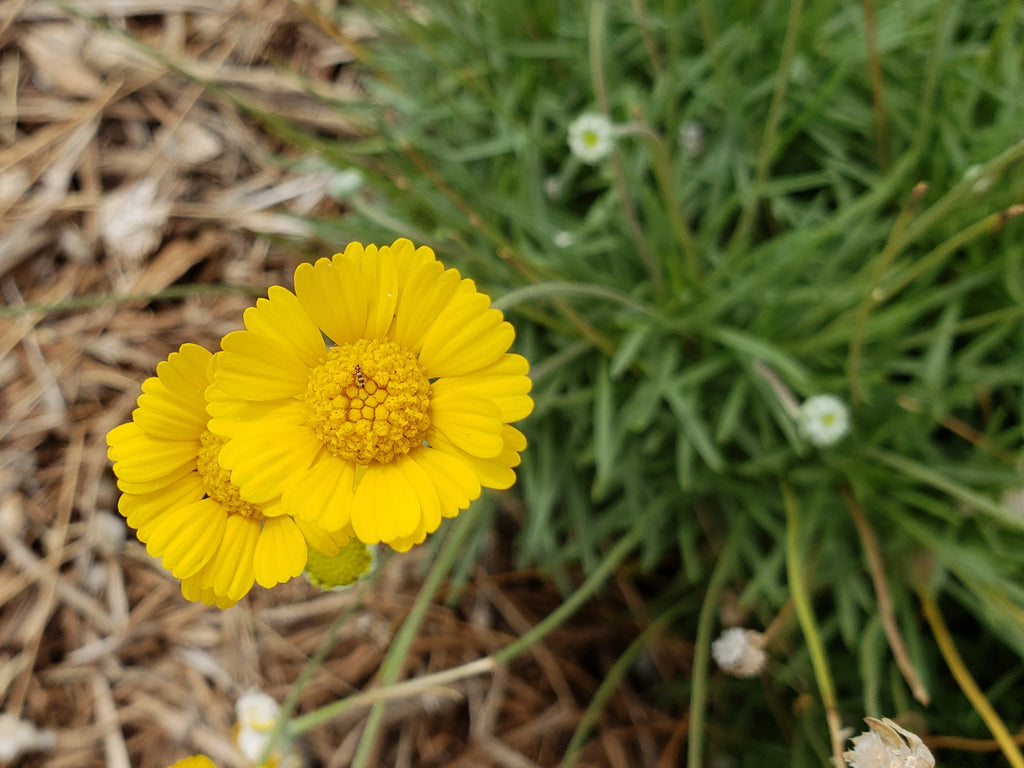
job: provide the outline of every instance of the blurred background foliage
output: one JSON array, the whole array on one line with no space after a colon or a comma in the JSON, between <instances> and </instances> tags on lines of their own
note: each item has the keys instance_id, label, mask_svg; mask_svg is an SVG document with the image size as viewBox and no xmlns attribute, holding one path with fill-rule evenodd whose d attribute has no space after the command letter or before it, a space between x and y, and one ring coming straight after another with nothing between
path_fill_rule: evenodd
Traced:
<instances>
[{"instance_id":1,"label":"blurred background foliage","mask_svg":"<svg viewBox=\"0 0 1024 768\"><path fill-rule=\"evenodd\" d=\"M904 0L852 3L519 0L498 3L440 0L426 4L366 1L343 12L369 21L376 39L353 45L367 99L332 106L365 136L344 142L300 130L267 113L259 115L292 145L337 171L358 171L363 181L343 216L314 222L321 239L339 250L349 240L386 243L401 235L428 246L491 294L518 329L516 349L531 359L537 409L524 426L530 441L518 478L523 507L516 547L521 563L567 581L598 566L611 543L640 529L639 568L651 573L653 610L688 604L673 626L705 650L713 623L771 626L772 663L761 685L695 669L694 680L664 680L665 699L707 708L707 750L743 765L819 765L831 754L818 695L822 680L810 632L824 647L844 722L917 710L920 730L987 738L987 730L950 677L920 610L920 595L937 598L964 659L1012 730L1024 716L1017 691L1024 652L1024 506L1021 501L1024 293L1022 203L1024 9L1006 0ZM850 404L853 431L840 444L820 451L803 440L787 399L834 393ZM933 704L917 704L893 660L868 562L873 529L895 622ZM567 125L583 112L602 112L616 124L615 148L608 160L591 166L571 156L566 140ZM794 619L792 596L801 587L810 595L815 624ZM341 35L338 19L320 16L322 26ZM797 564L802 587L795 586L786 560ZM984 754L961 765L991 765Z\"/></svg>"}]
</instances>

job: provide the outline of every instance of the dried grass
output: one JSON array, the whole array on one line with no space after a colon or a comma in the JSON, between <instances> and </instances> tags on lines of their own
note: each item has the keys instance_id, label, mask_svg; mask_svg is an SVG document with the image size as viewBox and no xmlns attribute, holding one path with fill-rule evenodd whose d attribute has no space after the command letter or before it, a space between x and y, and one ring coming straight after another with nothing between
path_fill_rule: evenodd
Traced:
<instances>
[{"instance_id":1,"label":"dried grass","mask_svg":"<svg viewBox=\"0 0 1024 768\"><path fill-rule=\"evenodd\" d=\"M141 380L185 339L211 346L238 325L246 297L213 292L172 300L136 301L0 316L0 691L3 710L57 731L56 750L24 759L23 766L151 768L202 750L225 768L240 765L230 743L234 699L252 685L282 699L337 613L352 606L353 595L320 594L300 580L270 592L257 589L244 605L223 612L190 603L115 516L116 494L105 453L104 434L130 416ZM230 283L255 289L286 280L299 258L254 235L309 236L301 217L331 207L321 175L287 170L288 148L214 94L125 42L42 0L7 1L0 9L0 288L6 307L75 301L98 295L155 293L176 285ZM391 706L375 764L402 766L540 766L556 764L599 678L638 630L622 598L608 598L506 670ZM291 118L342 137L353 131L309 94L352 97L356 87L344 64L352 53L288 0L191 1L81 0L77 11L102 18L181 65L231 85ZM408 677L474 660L501 646L552 610L561 598L548 583L508 570L507 553L494 546L468 589L452 607L434 606L406 665ZM382 577L300 699L301 712L370 685L390 639L416 596L418 554L388 560ZM617 694L580 766L673 765L686 723L652 706L632 685L647 686L689 664L689 653L660 644L653 665ZM307 735L312 765L345 766L361 733L361 711Z\"/></svg>"}]
</instances>

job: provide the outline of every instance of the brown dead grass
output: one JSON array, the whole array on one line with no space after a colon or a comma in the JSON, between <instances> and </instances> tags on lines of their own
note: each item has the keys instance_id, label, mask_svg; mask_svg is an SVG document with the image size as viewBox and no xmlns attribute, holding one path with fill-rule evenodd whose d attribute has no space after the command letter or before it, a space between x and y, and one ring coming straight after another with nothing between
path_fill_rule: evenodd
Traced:
<instances>
[{"instance_id":1,"label":"brown dead grass","mask_svg":"<svg viewBox=\"0 0 1024 768\"><path fill-rule=\"evenodd\" d=\"M241 765L231 745L234 700L252 685L282 700L338 611L356 608L354 617L300 699L301 712L370 686L392 636L415 599L421 553L391 558L361 605L353 593L322 595L299 579L272 591L258 589L242 604L224 612L190 603L116 516L116 492L105 454L104 434L128 418L143 378L186 339L213 348L224 333L237 328L249 298L216 290L221 283L247 287L257 294L287 279L300 257L254 233L278 235L312 246L303 218L337 206L325 195L323 174L296 169L294 153L225 101L174 70L170 63L230 85L296 121L343 138L354 131L308 93L349 98L358 92L346 65L365 29L328 30L314 21L332 15L332 2L320 2L317 13L287 0L168 0L82 0L76 6L163 53L164 64L43 0L8 0L0 6L0 288L3 305L19 311L0 318L0 709L57 731L57 749L24 759L23 766L152 768L202 750L224 768ZM555 766L600 678L637 632L643 601L630 579L621 575L617 588L506 670L391 705L373 764L393 766ZM452 606L434 605L406 664L406 678L472 661L508 643L557 606L561 597L548 581L510 570L507 536L494 536L469 586ZM653 706L644 693L689 664L688 647L661 639L614 697L580 766L675 766L685 732L685 719ZM357 711L307 735L310 765L347 766L360 734L364 712ZM75 305L88 297L155 293L186 284L211 288L183 298ZM65 301L66 309L31 310Z\"/></svg>"}]
</instances>

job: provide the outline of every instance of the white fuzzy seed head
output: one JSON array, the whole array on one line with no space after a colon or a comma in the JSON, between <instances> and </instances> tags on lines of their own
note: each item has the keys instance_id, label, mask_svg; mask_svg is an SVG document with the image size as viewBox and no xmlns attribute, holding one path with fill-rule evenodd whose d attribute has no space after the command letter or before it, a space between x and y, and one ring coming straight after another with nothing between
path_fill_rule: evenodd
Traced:
<instances>
[{"instance_id":1,"label":"white fuzzy seed head","mask_svg":"<svg viewBox=\"0 0 1024 768\"><path fill-rule=\"evenodd\" d=\"M853 768L934 768L935 762L934 757L918 736L904 729L888 718L880 720L869 717L864 719L870 730L852 739L853 749L843 753L844 760Z\"/></svg>"},{"instance_id":2,"label":"white fuzzy seed head","mask_svg":"<svg viewBox=\"0 0 1024 768\"><path fill-rule=\"evenodd\" d=\"M843 438L849 431L850 425L849 412L845 403L838 397L826 394L812 396L803 402L799 411L799 424L801 433L806 440L815 446L821 448L833 445Z\"/></svg>"},{"instance_id":3,"label":"white fuzzy seed head","mask_svg":"<svg viewBox=\"0 0 1024 768\"><path fill-rule=\"evenodd\" d=\"M596 113L586 113L576 118L568 127L568 142L571 154L584 163L593 164L601 163L612 151L614 127L610 120L602 114Z\"/></svg>"},{"instance_id":4,"label":"white fuzzy seed head","mask_svg":"<svg viewBox=\"0 0 1024 768\"><path fill-rule=\"evenodd\" d=\"M768 656L764 650L764 633L744 628L734 627L725 630L711 645L711 655L722 670L737 677L748 678L758 676L766 665Z\"/></svg>"}]
</instances>

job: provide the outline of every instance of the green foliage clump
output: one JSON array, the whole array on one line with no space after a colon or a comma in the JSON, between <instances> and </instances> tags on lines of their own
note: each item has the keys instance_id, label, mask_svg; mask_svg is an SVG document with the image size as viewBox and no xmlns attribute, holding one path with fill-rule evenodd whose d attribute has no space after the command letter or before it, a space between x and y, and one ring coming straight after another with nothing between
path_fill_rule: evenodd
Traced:
<instances>
[{"instance_id":1,"label":"green foliage clump","mask_svg":"<svg viewBox=\"0 0 1024 768\"><path fill-rule=\"evenodd\" d=\"M296 140L339 168L359 167L367 181L343 219L317 222L324 239L388 242L398 235L429 245L495 296L518 329L517 349L531 359L537 409L525 426L530 442L519 475L526 510L517 547L522 563L593 570L618 538L637 536L644 567L679 562L666 595L706 590L704 613L677 619L706 647L724 589L730 585L749 625L767 626L803 589L812 599L775 648L778 684L825 697L831 676L847 723L916 707L889 651L857 516L875 530L896 625L906 638L908 657L938 702L927 710L932 731L988 735L950 679L919 610L918 593L933 596L960 621L952 628L965 656L1004 714L1022 716L1004 669L1024 656L1024 515L1020 504L1024 349L1024 230L1019 219L1024 98L1020 3L944 0L872 4L779 2L468 2L441 0L425 4L358 4L380 34L362 52L360 65L369 103L337 106L348 119L365 121L370 139L339 143L306 136ZM720 752L734 752L742 764L817 764L830 746L800 722L764 734L771 707L745 684L705 672L678 694L709 701ZM837 445L818 449L800 432L795 405L818 393L834 393L849 403L852 431ZM573 158L566 140L569 124L584 111L605 114L615 125L614 151L594 165ZM779 758L779 732L789 732L788 759Z\"/></svg>"}]
</instances>

